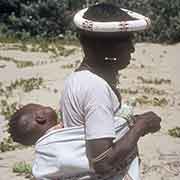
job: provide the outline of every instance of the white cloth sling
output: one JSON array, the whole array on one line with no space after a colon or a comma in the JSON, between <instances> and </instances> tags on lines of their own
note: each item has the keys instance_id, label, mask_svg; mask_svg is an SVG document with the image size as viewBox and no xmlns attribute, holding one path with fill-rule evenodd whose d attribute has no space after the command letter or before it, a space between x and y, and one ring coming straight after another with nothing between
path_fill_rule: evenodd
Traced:
<instances>
[{"instance_id":1,"label":"white cloth sling","mask_svg":"<svg viewBox=\"0 0 180 180\"><path fill-rule=\"evenodd\" d=\"M35 146L35 159L33 163L32 172L34 176L37 180L51 180L60 179L63 177L68 177L75 176L79 174L89 172L94 172L89 166L88 160L86 154L84 128L81 126L79 127L66 128L54 130L46 134L38 140ZM115 124L116 136L115 141L120 138L128 131L128 127L125 119L119 117ZM132 162L129 168L128 173L133 180L140 180L139 173L139 167L138 156ZM115 176L112 180L123 180L123 177ZM89 178L84 176L78 179L87 179Z\"/></svg>"}]
</instances>

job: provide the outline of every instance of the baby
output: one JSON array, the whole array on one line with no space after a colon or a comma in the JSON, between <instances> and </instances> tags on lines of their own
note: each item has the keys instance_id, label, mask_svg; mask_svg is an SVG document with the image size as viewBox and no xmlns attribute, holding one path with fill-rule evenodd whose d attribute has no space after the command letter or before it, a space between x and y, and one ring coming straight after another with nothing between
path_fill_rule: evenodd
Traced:
<instances>
[{"instance_id":1,"label":"baby","mask_svg":"<svg viewBox=\"0 0 180 180\"><path fill-rule=\"evenodd\" d=\"M57 114L56 113L52 108L37 104L27 104L20 109L14 113L9 122L9 132L11 136L14 141L24 145L34 145L40 137L41 137L53 128L54 129L59 128L63 128L63 127L62 123L58 122Z\"/></svg>"},{"instance_id":2,"label":"baby","mask_svg":"<svg viewBox=\"0 0 180 180\"><path fill-rule=\"evenodd\" d=\"M52 108L37 104L29 104L24 106L16 112L14 113L9 122L9 132L13 140L24 145L35 145L35 158L33 163L32 172L35 178L41 180L54 180L64 177L80 177L84 179L89 179L89 175L86 174L92 174L95 172L90 167L88 159L86 154L86 150L84 130L83 126L74 127L70 128L63 128L63 124L58 121L57 114ZM116 121L115 129L117 134L117 139L121 138L128 130L127 121L121 117L120 121ZM138 166L138 159L135 155L134 159L129 167L128 173L132 176L137 176L136 172L133 171L134 167Z\"/></svg>"}]
</instances>

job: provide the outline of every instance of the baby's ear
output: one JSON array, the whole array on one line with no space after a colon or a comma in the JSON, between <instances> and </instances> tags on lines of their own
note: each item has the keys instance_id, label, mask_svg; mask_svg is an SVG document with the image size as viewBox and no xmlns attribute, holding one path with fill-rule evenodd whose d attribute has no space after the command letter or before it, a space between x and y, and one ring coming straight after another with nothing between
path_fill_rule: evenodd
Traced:
<instances>
[{"instance_id":1,"label":"baby's ear","mask_svg":"<svg viewBox=\"0 0 180 180\"><path fill-rule=\"evenodd\" d=\"M40 111L36 112L36 122L40 124L45 124L47 120L45 113L43 111Z\"/></svg>"}]
</instances>

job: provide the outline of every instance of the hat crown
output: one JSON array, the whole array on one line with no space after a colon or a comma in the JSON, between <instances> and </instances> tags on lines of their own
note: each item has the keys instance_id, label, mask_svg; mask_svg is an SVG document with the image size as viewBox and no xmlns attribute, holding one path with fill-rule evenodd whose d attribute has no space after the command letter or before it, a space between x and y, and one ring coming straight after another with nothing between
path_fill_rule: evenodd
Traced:
<instances>
[{"instance_id":1,"label":"hat crown","mask_svg":"<svg viewBox=\"0 0 180 180\"><path fill-rule=\"evenodd\" d=\"M132 20L136 19L132 17L118 7L112 4L106 3L103 3L99 4L89 7L85 13L84 12L83 18L87 19L88 20L102 22L106 22L121 21L125 21Z\"/></svg>"}]
</instances>

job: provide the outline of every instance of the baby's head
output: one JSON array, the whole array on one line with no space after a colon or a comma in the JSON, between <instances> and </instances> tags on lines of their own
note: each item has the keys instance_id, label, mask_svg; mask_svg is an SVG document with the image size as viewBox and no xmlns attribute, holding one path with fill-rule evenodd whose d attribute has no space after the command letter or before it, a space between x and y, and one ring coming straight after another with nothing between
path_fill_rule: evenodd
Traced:
<instances>
[{"instance_id":1,"label":"baby's head","mask_svg":"<svg viewBox=\"0 0 180 180\"><path fill-rule=\"evenodd\" d=\"M9 122L9 132L13 140L24 145L31 145L35 144L38 139L46 133L48 129L49 129L57 124L57 115L55 111L52 108L37 104L27 104L13 114Z\"/></svg>"}]
</instances>

